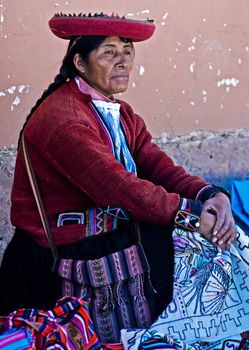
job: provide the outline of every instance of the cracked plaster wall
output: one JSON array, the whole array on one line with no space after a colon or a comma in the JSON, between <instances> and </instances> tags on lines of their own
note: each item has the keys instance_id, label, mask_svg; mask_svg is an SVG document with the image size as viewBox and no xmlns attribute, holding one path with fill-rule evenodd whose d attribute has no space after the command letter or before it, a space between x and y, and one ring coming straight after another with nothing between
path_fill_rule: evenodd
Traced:
<instances>
[{"instance_id":1,"label":"cracked plaster wall","mask_svg":"<svg viewBox=\"0 0 249 350\"><path fill-rule=\"evenodd\" d=\"M48 20L57 12L74 13L103 11L107 13L117 12L129 18L145 19L147 17L155 19L156 31L151 40L141 43L135 43L136 53L135 65L131 75L129 88L122 98L129 102L136 112L144 117L153 135L159 135L166 130L180 135L195 130L209 130L216 131L249 127L249 96L248 92L249 70L249 5L248 0L190 0L186 1L180 0L155 1L147 0L126 1L122 0L106 0L100 4L99 0L84 1L72 0L46 0L40 1L0 0L0 43L1 47L0 118L0 146L16 144L18 133L29 111L42 92L54 78L58 71L67 46L67 42L55 37L48 28Z\"/></svg>"}]
</instances>

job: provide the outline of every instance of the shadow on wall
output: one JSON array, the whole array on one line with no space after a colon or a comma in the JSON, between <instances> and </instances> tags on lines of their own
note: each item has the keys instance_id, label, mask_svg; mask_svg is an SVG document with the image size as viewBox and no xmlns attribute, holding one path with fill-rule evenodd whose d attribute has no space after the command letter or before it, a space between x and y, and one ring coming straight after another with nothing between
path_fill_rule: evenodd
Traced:
<instances>
[{"instance_id":1,"label":"shadow on wall","mask_svg":"<svg viewBox=\"0 0 249 350\"><path fill-rule=\"evenodd\" d=\"M219 132L200 131L192 132L188 135L174 136L172 134L162 133L160 137L154 138L154 142L174 159L176 164L180 165L186 168L191 174L200 176L210 183L226 187L228 190L232 180L238 180L249 179L249 130L238 129L233 131ZM2 259L2 255L13 234L14 230L10 223L9 217L10 201L10 193L15 164L16 148L5 148L0 151L0 264Z\"/></svg>"}]
</instances>

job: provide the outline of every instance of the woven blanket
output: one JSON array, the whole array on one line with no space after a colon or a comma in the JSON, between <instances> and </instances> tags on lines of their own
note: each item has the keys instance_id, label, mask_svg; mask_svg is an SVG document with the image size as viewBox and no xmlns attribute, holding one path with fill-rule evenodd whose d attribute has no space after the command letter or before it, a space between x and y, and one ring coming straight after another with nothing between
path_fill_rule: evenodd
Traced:
<instances>
[{"instance_id":1,"label":"woven blanket","mask_svg":"<svg viewBox=\"0 0 249 350\"><path fill-rule=\"evenodd\" d=\"M188 349L236 349L241 338L241 333L249 330L249 239L239 227L237 227L237 237L230 250L223 252L204 239L200 234L186 231L176 228L173 233L175 253L175 276L173 300L149 329L122 330L122 339L125 349L133 350L138 349L161 349L165 348Z\"/></svg>"}]
</instances>

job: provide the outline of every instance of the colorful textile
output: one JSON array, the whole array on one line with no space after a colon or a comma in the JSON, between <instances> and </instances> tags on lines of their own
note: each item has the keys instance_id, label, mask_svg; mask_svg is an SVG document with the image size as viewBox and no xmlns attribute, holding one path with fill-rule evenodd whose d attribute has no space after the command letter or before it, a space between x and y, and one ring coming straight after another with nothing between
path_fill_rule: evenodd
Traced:
<instances>
[{"instance_id":1,"label":"colorful textile","mask_svg":"<svg viewBox=\"0 0 249 350\"><path fill-rule=\"evenodd\" d=\"M137 167L138 176L125 170L123 166L113 157L112 149L106 134L96 117L91 107L91 96L81 93L75 81L71 80L53 93L39 106L26 126L24 132L32 163L39 184L51 229L57 245L61 245L73 243L83 238L85 230L83 225L68 225L57 227L58 213L77 211L82 212L92 207L120 207L137 222L148 222L165 225L172 224L180 202L180 196L187 198L194 199L198 191L207 183L203 180L188 174L183 168L176 166L168 155L152 142L152 138L146 127L142 118L136 115L128 104L121 101L117 101L121 106L120 111L123 128L131 154ZM47 243L28 180L21 153L18 149L12 193L11 218L12 224L28 233L40 245L47 247ZM53 197L51 200L51 188L53 188Z\"/></svg>"},{"instance_id":2,"label":"colorful textile","mask_svg":"<svg viewBox=\"0 0 249 350\"><path fill-rule=\"evenodd\" d=\"M123 350L124 348L122 343L112 343L110 344L102 344L102 349L105 350Z\"/></svg>"},{"instance_id":3,"label":"colorful textile","mask_svg":"<svg viewBox=\"0 0 249 350\"><path fill-rule=\"evenodd\" d=\"M101 208L92 208L85 211L85 216L86 220L85 223L86 227L85 234L86 237L103 233L113 230L117 228L118 220L119 219L118 215L109 215L107 214L107 210L108 208L105 209Z\"/></svg>"},{"instance_id":4,"label":"colorful textile","mask_svg":"<svg viewBox=\"0 0 249 350\"><path fill-rule=\"evenodd\" d=\"M13 328L6 330L2 329L2 325L1 324L2 322L0 318L0 349L9 350L30 350L34 349L35 350L35 346L34 331L32 330L26 329L23 327L17 328Z\"/></svg>"},{"instance_id":5,"label":"colorful textile","mask_svg":"<svg viewBox=\"0 0 249 350\"><path fill-rule=\"evenodd\" d=\"M127 146L127 144L122 128L120 121L120 104L118 103L96 100L92 101L98 112L98 116L103 119L107 127L114 146L114 155L118 162L123 164L128 172L132 172L136 173L136 167L135 163Z\"/></svg>"},{"instance_id":6,"label":"colorful textile","mask_svg":"<svg viewBox=\"0 0 249 350\"><path fill-rule=\"evenodd\" d=\"M152 321L149 301L147 298L147 293L153 293L152 287L149 282L149 266L141 245L137 244L123 250L95 260L83 260L61 259L58 269L58 273L62 278L62 293L66 296L75 296L82 297L91 296L90 311L97 335L103 343L120 341L120 328L148 327Z\"/></svg>"},{"instance_id":7,"label":"colorful textile","mask_svg":"<svg viewBox=\"0 0 249 350\"><path fill-rule=\"evenodd\" d=\"M59 301L57 306L51 310L20 309L13 312L7 317L0 319L0 331L6 331L25 328L34 332L35 338L35 349L43 349L80 350L84 349L87 350L100 349L101 345L94 331L92 322L89 315L89 308L88 300L72 298L66 298Z\"/></svg>"},{"instance_id":8,"label":"colorful textile","mask_svg":"<svg viewBox=\"0 0 249 350\"><path fill-rule=\"evenodd\" d=\"M84 237L88 237L93 235L97 235L103 233L109 232L118 228L118 220L129 220L125 212L121 208L117 207L111 207L109 206L105 208L91 208L87 210L83 213L75 212L60 213L58 216L57 227L61 227L65 225L70 225L74 224L83 225L82 227L84 230Z\"/></svg>"},{"instance_id":9,"label":"colorful textile","mask_svg":"<svg viewBox=\"0 0 249 350\"><path fill-rule=\"evenodd\" d=\"M165 333L156 332L154 331L146 333L146 337L143 331L137 333L137 336L143 336L143 341L138 345L137 349L142 350L158 350L162 349L183 350L240 350L238 349L248 350L248 339L243 339L243 335L238 335L231 338L218 340L220 341L197 342L190 344L182 341L177 338L165 335Z\"/></svg>"},{"instance_id":10,"label":"colorful textile","mask_svg":"<svg viewBox=\"0 0 249 350\"><path fill-rule=\"evenodd\" d=\"M223 252L204 239L200 234L186 231L176 228L173 233L175 252L175 271L174 294L173 300L150 328L146 330L122 330L122 339L125 349L133 350L142 348L146 348L146 343L151 342L163 341L167 337L174 342L177 349L222 349L228 349L234 343L238 344L241 340L241 333L249 330L249 239L239 227L237 227L237 239L233 244L230 251Z\"/></svg>"}]
</instances>

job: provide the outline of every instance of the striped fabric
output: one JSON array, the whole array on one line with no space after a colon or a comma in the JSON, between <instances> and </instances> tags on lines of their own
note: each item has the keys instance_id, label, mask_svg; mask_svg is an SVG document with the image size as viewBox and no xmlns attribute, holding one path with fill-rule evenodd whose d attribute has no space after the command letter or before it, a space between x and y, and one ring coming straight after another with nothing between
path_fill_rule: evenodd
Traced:
<instances>
[{"instance_id":1,"label":"striped fabric","mask_svg":"<svg viewBox=\"0 0 249 350\"><path fill-rule=\"evenodd\" d=\"M35 341L33 333L34 332L29 330L22 327L18 329L15 328L7 330L6 331L0 330L0 349L9 350L29 350L33 349L35 350ZM0 321L0 329L1 327L1 319Z\"/></svg>"},{"instance_id":2,"label":"striped fabric","mask_svg":"<svg viewBox=\"0 0 249 350\"><path fill-rule=\"evenodd\" d=\"M85 235L86 237L108 232L113 230L117 228L118 220L128 220L127 216L121 208L117 208L111 207L101 208L98 207L94 208L90 208L84 212L85 216L85 226L86 224Z\"/></svg>"},{"instance_id":3,"label":"striped fabric","mask_svg":"<svg viewBox=\"0 0 249 350\"><path fill-rule=\"evenodd\" d=\"M120 329L125 328L147 328L151 323L151 306L147 296L148 291L152 296L153 292L149 277L149 266L141 245L137 244L123 250L95 260L83 260L61 259L59 264L58 273L62 278L62 283L63 295L81 297L91 296L91 304L90 310L95 329L98 336L102 343L120 342Z\"/></svg>"},{"instance_id":4,"label":"striped fabric","mask_svg":"<svg viewBox=\"0 0 249 350\"><path fill-rule=\"evenodd\" d=\"M20 330L25 328L30 331L32 331L35 336L35 348L34 344L30 344L30 347L23 347L23 349L43 349L50 350L54 349L69 350L86 350L101 349L101 345L94 330L92 322L89 315L89 300L70 298L64 298L58 302L57 306L53 309L48 311L31 309L20 309L12 313L7 317L2 317L0 320L0 336L6 334L10 331L16 329ZM22 349L14 346L8 349ZM6 350L9 348L1 347Z\"/></svg>"},{"instance_id":5,"label":"striped fabric","mask_svg":"<svg viewBox=\"0 0 249 350\"><path fill-rule=\"evenodd\" d=\"M100 350L123 350L124 348L122 343L110 343L112 344L108 343L110 344L102 344L102 349Z\"/></svg>"}]
</instances>

